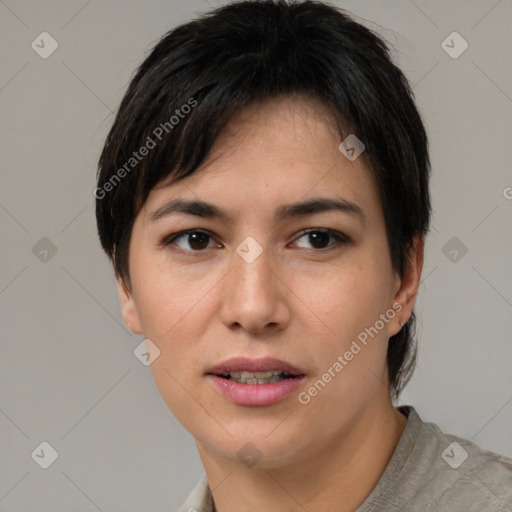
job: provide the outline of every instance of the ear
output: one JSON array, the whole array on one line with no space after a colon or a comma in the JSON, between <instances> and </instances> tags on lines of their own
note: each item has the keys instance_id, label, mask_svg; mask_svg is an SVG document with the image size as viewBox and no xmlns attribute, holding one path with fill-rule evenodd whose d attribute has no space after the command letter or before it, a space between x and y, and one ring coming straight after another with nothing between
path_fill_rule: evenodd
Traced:
<instances>
[{"instance_id":1,"label":"ear","mask_svg":"<svg viewBox=\"0 0 512 512\"><path fill-rule=\"evenodd\" d=\"M123 281L122 278L117 278L117 282L119 295L122 314L125 325L133 332L136 334L142 334L141 324L135 301L132 293L128 290Z\"/></svg>"},{"instance_id":2,"label":"ear","mask_svg":"<svg viewBox=\"0 0 512 512\"><path fill-rule=\"evenodd\" d=\"M404 274L401 278L397 274L395 282L395 287L394 304L401 304L401 309L396 308L397 312L394 323L390 328L394 332L390 332L390 337L399 332L402 327L400 321L404 324L408 321L412 314L419 287L424 258L424 246L425 240L423 236L417 237L409 254L409 257L404 268Z\"/></svg>"}]
</instances>

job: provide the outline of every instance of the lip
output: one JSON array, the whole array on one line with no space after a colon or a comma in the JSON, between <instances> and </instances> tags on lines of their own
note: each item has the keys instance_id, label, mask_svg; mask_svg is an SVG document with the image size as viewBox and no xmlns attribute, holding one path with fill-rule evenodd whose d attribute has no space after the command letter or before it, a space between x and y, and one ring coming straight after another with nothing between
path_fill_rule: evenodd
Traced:
<instances>
[{"instance_id":1,"label":"lip","mask_svg":"<svg viewBox=\"0 0 512 512\"><path fill-rule=\"evenodd\" d=\"M275 404L287 398L301 386L306 377L305 373L300 369L284 361L270 357L255 359L251 359L244 357L234 357L219 363L206 372L206 376L224 398L238 405L245 406L267 406ZM243 371L254 372L277 371L285 372L295 377L276 382L267 384L242 384L219 376L232 371Z\"/></svg>"},{"instance_id":2,"label":"lip","mask_svg":"<svg viewBox=\"0 0 512 512\"><path fill-rule=\"evenodd\" d=\"M268 357L256 359L252 359L244 357L233 357L222 362L216 365L206 372L207 375L219 375L233 371L263 372L268 371L278 371L285 372L291 375L298 376L306 375L302 370L284 361L274 358Z\"/></svg>"},{"instance_id":3,"label":"lip","mask_svg":"<svg viewBox=\"0 0 512 512\"><path fill-rule=\"evenodd\" d=\"M214 384L216 389L228 400L237 405L246 406L267 406L275 404L283 400L288 397L301 386L306 377L303 375L273 383L265 384L244 384L229 380L213 374L208 374L208 379Z\"/></svg>"}]
</instances>

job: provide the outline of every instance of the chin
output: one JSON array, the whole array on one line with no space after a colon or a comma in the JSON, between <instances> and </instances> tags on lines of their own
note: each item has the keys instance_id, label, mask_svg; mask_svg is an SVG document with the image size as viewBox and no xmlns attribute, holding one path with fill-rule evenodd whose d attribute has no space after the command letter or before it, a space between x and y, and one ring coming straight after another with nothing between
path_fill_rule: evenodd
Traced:
<instances>
[{"instance_id":1,"label":"chin","mask_svg":"<svg viewBox=\"0 0 512 512\"><path fill-rule=\"evenodd\" d=\"M297 425L290 424L285 428L284 424L289 418L280 425L281 420L263 421L250 424L246 422L239 421L236 426L225 424L224 425L229 434L214 421L218 428L214 428L217 435L212 435L213 431L210 427L205 431L191 433L198 443L219 457L231 463L241 464L251 469L267 470L281 468L294 464L314 454L318 447L318 433L311 439L304 437L304 429Z\"/></svg>"}]
</instances>

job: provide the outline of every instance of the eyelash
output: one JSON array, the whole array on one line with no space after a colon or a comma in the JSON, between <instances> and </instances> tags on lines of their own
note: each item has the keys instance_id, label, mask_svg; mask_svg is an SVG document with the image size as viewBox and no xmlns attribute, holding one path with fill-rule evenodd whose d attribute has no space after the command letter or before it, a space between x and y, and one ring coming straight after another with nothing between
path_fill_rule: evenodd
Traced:
<instances>
[{"instance_id":1,"label":"eyelash","mask_svg":"<svg viewBox=\"0 0 512 512\"><path fill-rule=\"evenodd\" d=\"M308 230L303 230L297 240L311 233L318 233L316 232L325 233L331 235L338 243L345 244L349 242L349 238L342 233L334 230L322 228L309 228ZM189 229L173 234L162 241L162 246L166 247L174 243L178 239L194 233L201 233L213 239L214 237L209 233L200 229ZM321 249L311 249L313 252L320 253L326 252L333 249L337 244L335 243ZM200 250L185 250L178 247L176 250L187 253L198 253L205 252L208 248Z\"/></svg>"}]
</instances>

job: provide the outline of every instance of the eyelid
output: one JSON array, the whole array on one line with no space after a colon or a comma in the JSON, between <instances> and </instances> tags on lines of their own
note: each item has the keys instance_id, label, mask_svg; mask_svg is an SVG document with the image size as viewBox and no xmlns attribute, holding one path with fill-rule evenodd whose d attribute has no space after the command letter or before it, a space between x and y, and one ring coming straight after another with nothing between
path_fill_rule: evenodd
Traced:
<instances>
[{"instance_id":1,"label":"eyelid","mask_svg":"<svg viewBox=\"0 0 512 512\"><path fill-rule=\"evenodd\" d=\"M168 236L163 239L160 245L164 248L174 242L173 241L177 239L185 236L191 233L198 233L203 234L209 236L213 240L215 240L215 236L207 230L199 228L191 228L177 232L176 232ZM202 251L186 251L189 252L204 252Z\"/></svg>"},{"instance_id":2,"label":"eyelid","mask_svg":"<svg viewBox=\"0 0 512 512\"><path fill-rule=\"evenodd\" d=\"M333 229L327 228L309 228L302 230L297 238L297 239L311 232L322 232L327 233L333 236L333 237L342 241L348 242L350 240L348 236L341 232Z\"/></svg>"},{"instance_id":3,"label":"eyelid","mask_svg":"<svg viewBox=\"0 0 512 512\"><path fill-rule=\"evenodd\" d=\"M298 240L311 232L320 232L327 233L335 239L338 244L345 244L350 242L350 238L342 232L328 228L312 227L314 228L307 228L302 230L295 236L294 241ZM177 232L165 237L159 245L163 248L173 244L174 240L185 236L191 233L199 233L204 234L209 237L214 241L216 241L216 237L212 233L207 230L199 228L191 228ZM334 243L322 249L310 249L316 253L320 253L331 250L338 245ZM195 251L182 249L176 245L176 250L186 254L199 253L205 252L206 249Z\"/></svg>"},{"instance_id":4,"label":"eyelid","mask_svg":"<svg viewBox=\"0 0 512 512\"><path fill-rule=\"evenodd\" d=\"M302 230L299 234L294 240L298 240L304 236L312 232L319 232L326 233L333 237L339 245L340 244L346 244L350 242L350 238L342 232L333 229L327 228L309 228ZM320 253L328 251L332 249L336 248L337 244L334 243L322 249L312 249L310 250L316 253Z\"/></svg>"}]
</instances>

